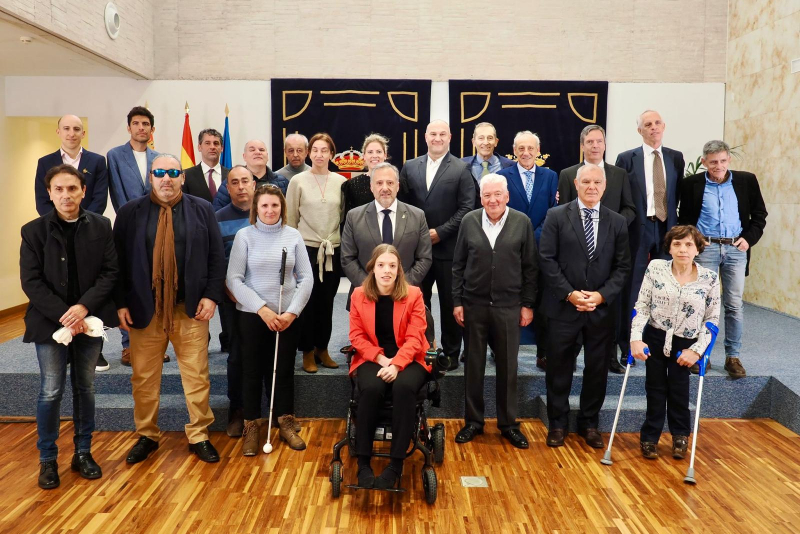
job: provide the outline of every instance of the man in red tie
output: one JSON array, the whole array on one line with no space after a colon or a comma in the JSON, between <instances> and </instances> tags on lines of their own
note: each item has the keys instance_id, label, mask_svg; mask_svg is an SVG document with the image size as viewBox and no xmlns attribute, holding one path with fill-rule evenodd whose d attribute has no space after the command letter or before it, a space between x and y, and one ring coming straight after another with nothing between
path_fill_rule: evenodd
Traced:
<instances>
[{"instance_id":1,"label":"man in red tie","mask_svg":"<svg viewBox=\"0 0 800 534\"><path fill-rule=\"evenodd\" d=\"M209 202L213 201L222 182L226 180L229 171L227 167L221 166L220 161L223 145L222 135L217 130L209 128L201 131L198 137L198 150L201 155L201 162L185 171L185 183L183 187L183 192L203 199Z\"/></svg>"}]
</instances>

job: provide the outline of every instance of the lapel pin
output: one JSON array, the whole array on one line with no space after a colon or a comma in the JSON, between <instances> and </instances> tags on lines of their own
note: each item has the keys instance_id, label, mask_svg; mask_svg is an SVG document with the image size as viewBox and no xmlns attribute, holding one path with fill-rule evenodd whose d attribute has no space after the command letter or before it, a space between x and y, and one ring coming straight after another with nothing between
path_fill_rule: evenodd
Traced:
<instances>
[{"instance_id":1,"label":"lapel pin","mask_svg":"<svg viewBox=\"0 0 800 534\"><path fill-rule=\"evenodd\" d=\"M88 173L88 169L85 168L81 171L85 174Z\"/></svg>"},{"instance_id":2,"label":"lapel pin","mask_svg":"<svg viewBox=\"0 0 800 534\"><path fill-rule=\"evenodd\" d=\"M401 218L404 219L406 218L406 214L404 212Z\"/></svg>"}]
</instances>

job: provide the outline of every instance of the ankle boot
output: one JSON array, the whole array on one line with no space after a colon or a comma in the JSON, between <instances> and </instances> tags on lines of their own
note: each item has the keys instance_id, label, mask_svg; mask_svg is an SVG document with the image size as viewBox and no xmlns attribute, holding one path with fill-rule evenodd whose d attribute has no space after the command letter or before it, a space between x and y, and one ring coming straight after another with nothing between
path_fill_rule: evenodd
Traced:
<instances>
[{"instance_id":1,"label":"ankle boot","mask_svg":"<svg viewBox=\"0 0 800 534\"><path fill-rule=\"evenodd\" d=\"M293 414L288 414L278 418L279 426L279 435L281 440L286 441L291 449L296 450L303 450L306 448L306 444L298 434L294 431L295 422Z\"/></svg>"},{"instance_id":2,"label":"ankle boot","mask_svg":"<svg viewBox=\"0 0 800 534\"><path fill-rule=\"evenodd\" d=\"M303 351L303 370L308 373L316 373L318 370L315 360L315 354L313 350L311 351Z\"/></svg>"},{"instance_id":3,"label":"ankle boot","mask_svg":"<svg viewBox=\"0 0 800 534\"><path fill-rule=\"evenodd\" d=\"M258 454L259 446L259 431L257 423L255 420L244 420L242 454L245 456L255 456Z\"/></svg>"},{"instance_id":4,"label":"ankle boot","mask_svg":"<svg viewBox=\"0 0 800 534\"><path fill-rule=\"evenodd\" d=\"M315 349L314 354L317 361L324 367L328 368L335 369L339 368L339 365L334 361L332 359L326 349L318 350L320 349Z\"/></svg>"}]
</instances>

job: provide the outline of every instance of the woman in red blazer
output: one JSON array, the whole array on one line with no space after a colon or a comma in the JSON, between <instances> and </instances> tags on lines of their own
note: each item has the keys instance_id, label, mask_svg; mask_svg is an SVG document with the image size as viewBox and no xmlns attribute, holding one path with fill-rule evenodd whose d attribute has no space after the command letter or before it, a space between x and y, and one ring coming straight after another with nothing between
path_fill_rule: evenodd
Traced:
<instances>
[{"instance_id":1,"label":"woman in red blazer","mask_svg":"<svg viewBox=\"0 0 800 534\"><path fill-rule=\"evenodd\" d=\"M355 352L350 368L350 374L356 378L360 394L357 414L356 437L358 460L358 483L360 487L392 488L400 479L403 463L415 426L415 409L417 393L426 381L431 370L425 363L424 358L429 345L426 339L426 314L420 289L407 284L402 267L399 252L392 245L382 244L375 248L366 268L368 274L362 286L354 290L351 298L350 321L350 339ZM376 478L370 465L373 441L379 409L389 391L393 398L391 461L385 470Z\"/></svg>"}]
</instances>

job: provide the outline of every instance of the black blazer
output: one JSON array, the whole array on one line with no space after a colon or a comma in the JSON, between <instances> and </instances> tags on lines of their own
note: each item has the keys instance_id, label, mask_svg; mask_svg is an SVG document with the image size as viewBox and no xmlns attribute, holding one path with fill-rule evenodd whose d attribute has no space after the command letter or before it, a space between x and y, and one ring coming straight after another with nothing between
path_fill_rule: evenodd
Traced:
<instances>
[{"instance_id":1,"label":"black blazer","mask_svg":"<svg viewBox=\"0 0 800 534\"><path fill-rule=\"evenodd\" d=\"M545 285L542 300L542 310L548 317L564 321L587 320L594 325L613 326L614 322L613 310L609 305L620 293L631 270L631 261L626 219L601 204L595 253L590 261L577 201L548 210L539 244L540 266ZM572 290L599 291L606 301L591 312L579 312L565 299Z\"/></svg>"},{"instance_id":2,"label":"black blazer","mask_svg":"<svg viewBox=\"0 0 800 534\"><path fill-rule=\"evenodd\" d=\"M732 175L732 184L738 203L739 216L742 227L741 235L752 248L761 239L766 223L767 211L756 176L752 173L733 170ZM680 211L678 217L678 223L696 225L700 217L705 189L705 172L687 177L682 181L680 189ZM747 252L748 263L747 274L749 273L750 248Z\"/></svg>"},{"instance_id":3,"label":"black blazer","mask_svg":"<svg viewBox=\"0 0 800 534\"><path fill-rule=\"evenodd\" d=\"M26 328L23 341L40 343L53 342L51 335L62 326L58 321L69 308L67 304L68 272L66 241L63 235L56 210L52 211L24 225L21 230L20 271L22 288L29 300L24 320ZM119 323L112 297L119 273L116 253L110 221L104 217L82 209L77 225L74 244L78 271L78 285L81 296L78 303L85 305L91 315L97 317L108 327L116 327Z\"/></svg>"},{"instance_id":4,"label":"black blazer","mask_svg":"<svg viewBox=\"0 0 800 534\"><path fill-rule=\"evenodd\" d=\"M115 295L117 308L129 308L134 328L140 329L148 326L154 313L154 296L152 288L152 266L148 264L148 254L146 248L146 230L150 209L151 197L145 196L130 201L121 207L117 214L114 229L114 236L120 264L120 278ZM182 199L187 239L185 265L185 303L187 314L192 317L201 298L208 298L219 304L223 296L223 288L226 271L226 263L221 235L211 204L204 200L185 194Z\"/></svg>"},{"instance_id":5,"label":"black blazer","mask_svg":"<svg viewBox=\"0 0 800 534\"><path fill-rule=\"evenodd\" d=\"M632 196L630 182L625 169L603 162L607 181L605 190L600 203L611 210L624 216L629 226L636 218L636 208ZM583 162L560 171L558 184L559 206L577 199L577 191L574 182L579 168L585 164Z\"/></svg>"},{"instance_id":6,"label":"black blazer","mask_svg":"<svg viewBox=\"0 0 800 534\"><path fill-rule=\"evenodd\" d=\"M206 177L203 173L201 164L198 164L185 170L185 181L183 187L183 192L203 199L211 203L212 200ZM222 179L216 186L218 192L223 182L227 180L229 168L220 165Z\"/></svg>"},{"instance_id":7,"label":"black blazer","mask_svg":"<svg viewBox=\"0 0 800 534\"><path fill-rule=\"evenodd\" d=\"M80 163L78 171L82 173L85 179L86 193L81 203L81 208L97 214L103 214L106 208L108 199L108 177L106 161L103 156L84 149L81 155ZM45 185L45 175L50 169L63 163L60 150L42 157L38 161L35 179L35 198L37 212L41 215L48 213L54 209Z\"/></svg>"},{"instance_id":8,"label":"black blazer","mask_svg":"<svg viewBox=\"0 0 800 534\"><path fill-rule=\"evenodd\" d=\"M427 189L426 178L427 155L410 160L405 163L400 174L400 200L425 211L428 228L435 229L441 241L432 246L433 259L452 260L460 224L463 216L474 208L475 198L475 180L466 164L448 152L440 165L429 190Z\"/></svg>"}]
</instances>

